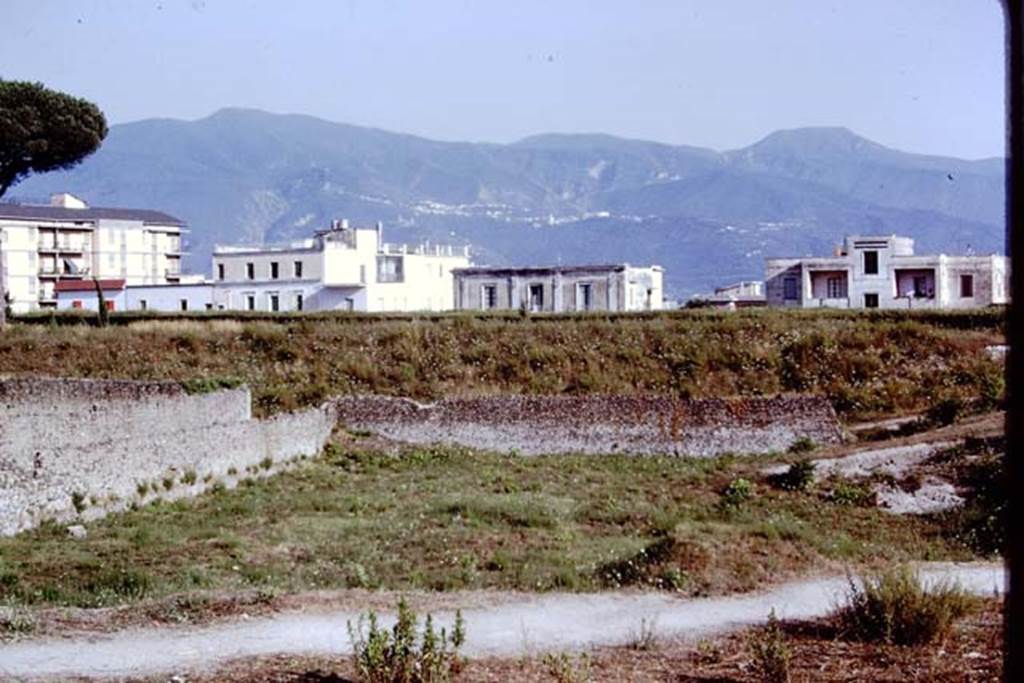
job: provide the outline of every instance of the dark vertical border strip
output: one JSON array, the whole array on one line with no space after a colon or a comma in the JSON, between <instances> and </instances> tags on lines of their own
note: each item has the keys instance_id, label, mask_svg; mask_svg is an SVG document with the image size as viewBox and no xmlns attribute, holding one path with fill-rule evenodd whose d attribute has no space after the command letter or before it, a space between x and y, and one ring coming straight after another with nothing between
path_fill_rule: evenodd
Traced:
<instances>
[{"instance_id":1,"label":"dark vertical border strip","mask_svg":"<svg viewBox=\"0 0 1024 683\"><path fill-rule=\"evenodd\" d=\"M1011 304L1009 312L1008 337L1010 344L1007 373L1007 448L1005 460L1010 494L1006 523L1007 527L1005 556L1007 564L1009 592L1005 602L1004 625L1004 681L1024 681L1024 526L1021 522L1024 505L1024 439L1024 406L1021 402L1021 390L1024 385L1024 266L1024 193L1018 192L1017 183L1024 178L1024 73L1024 26L1022 12L1022 0L1003 0L1006 44L1006 93L1008 132L1006 179L1007 207L1007 245L1011 258Z\"/></svg>"}]
</instances>

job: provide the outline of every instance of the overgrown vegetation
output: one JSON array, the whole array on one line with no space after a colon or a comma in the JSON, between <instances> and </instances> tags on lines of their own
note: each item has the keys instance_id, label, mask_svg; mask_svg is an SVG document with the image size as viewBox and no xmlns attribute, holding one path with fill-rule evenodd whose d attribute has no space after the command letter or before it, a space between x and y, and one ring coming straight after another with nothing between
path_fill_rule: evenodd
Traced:
<instances>
[{"instance_id":1,"label":"overgrown vegetation","mask_svg":"<svg viewBox=\"0 0 1024 683\"><path fill-rule=\"evenodd\" d=\"M329 395L370 392L429 399L463 393L649 393L701 397L811 391L827 394L841 415L856 417L927 410L939 401L958 400L966 412L997 404L1002 395L1002 364L983 353L986 345L1004 342L1002 313L989 311L945 313L748 311L744 312L668 312L648 315L508 316L445 315L400 317L343 315L202 317L153 319L113 313L110 328L95 328L74 317L53 319L55 325L13 324L0 340L0 373L174 380L192 391L207 391L244 382L252 387L258 415L319 403Z\"/></svg>"},{"instance_id":2,"label":"overgrown vegetation","mask_svg":"<svg viewBox=\"0 0 1024 683\"><path fill-rule=\"evenodd\" d=\"M445 628L435 631L432 616L428 614L425 620L422 636L418 639L417 616L403 599L399 602L396 622L390 631L379 626L376 614L371 611L356 624L348 623L349 636L352 643L354 668L361 683L445 683L458 673L462 664L458 652L465 640L465 625L460 612L456 612L455 621L450 636Z\"/></svg>"},{"instance_id":3,"label":"overgrown vegetation","mask_svg":"<svg viewBox=\"0 0 1024 683\"><path fill-rule=\"evenodd\" d=\"M899 645L917 645L930 642L949 633L955 621L969 613L976 603L976 599L955 583L947 582L926 586L918 576L904 565L871 577L867 577L858 582L851 578L846 605L839 609L836 616L842 633L852 639Z\"/></svg>"},{"instance_id":4,"label":"overgrown vegetation","mask_svg":"<svg viewBox=\"0 0 1024 683\"><path fill-rule=\"evenodd\" d=\"M21 604L96 606L201 589L298 591L350 587L441 590L465 589L582 590L637 586L696 596L747 590L828 565L874 566L873 562L971 558L971 547L945 533L942 519L894 516L876 508L823 504L818 491L782 491L765 487L735 510L721 507L719 492L736 479L755 481L770 457L695 459L614 455L515 458L450 448L409 449L398 455L374 450L372 440L354 439L333 444L323 455L273 477L244 481L231 491L219 486L192 500L138 502L138 509L88 523L88 536L69 545L64 525L50 524L0 541L0 597Z\"/></svg>"}]
</instances>

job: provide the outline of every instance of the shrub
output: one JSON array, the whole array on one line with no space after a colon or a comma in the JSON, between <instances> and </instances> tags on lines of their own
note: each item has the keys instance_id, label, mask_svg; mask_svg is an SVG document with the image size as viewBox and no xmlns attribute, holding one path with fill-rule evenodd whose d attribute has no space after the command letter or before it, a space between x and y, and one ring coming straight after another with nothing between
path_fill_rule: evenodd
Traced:
<instances>
[{"instance_id":1,"label":"shrub","mask_svg":"<svg viewBox=\"0 0 1024 683\"><path fill-rule=\"evenodd\" d=\"M87 506L86 497L82 492L74 491L71 495L71 501L76 513L81 514Z\"/></svg>"},{"instance_id":2,"label":"shrub","mask_svg":"<svg viewBox=\"0 0 1024 683\"><path fill-rule=\"evenodd\" d=\"M628 648L639 651L653 651L657 649L659 644L656 632L656 623L655 619L651 619L641 618L638 630L632 633L628 644Z\"/></svg>"},{"instance_id":3,"label":"shrub","mask_svg":"<svg viewBox=\"0 0 1024 683\"><path fill-rule=\"evenodd\" d=\"M793 462L785 472L768 477L771 485L777 488L789 491L806 491L814 483L816 464L811 461L800 461Z\"/></svg>"},{"instance_id":4,"label":"shrub","mask_svg":"<svg viewBox=\"0 0 1024 683\"><path fill-rule=\"evenodd\" d=\"M272 467L273 463L273 458L269 456L265 456L259 463L259 467L264 470L268 470Z\"/></svg>"},{"instance_id":5,"label":"shrub","mask_svg":"<svg viewBox=\"0 0 1024 683\"><path fill-rule=\"evenodd\" d=\"M788 452L794 454L806 453L814 450L817 446L813 439L805 436L799 438L790 445Z\"/></svg>"},{"instance_id":6,"label":"shrub","mask_svg":"<svg viewBox=\"0 0 1024 683\"><path fill-rule=\"evenodd\" d=\"M542 660L548 674L558 683L586 683L591 680L590 661L588 656L584 653L575 658L563 652L558 654L548 653Z\"/></svg>"},{"instance_id":7,"label":"shrub","mask_svg":"<svg viewBox=\"0 0 1024 683\"><path fill-rule=\"evenodd\" d=\"M960 397L952 396L940 400L935 403L927 410L926 415L927 421L934 425L941 426L951 425L964 415L966 407L964 402Z\"/></svg>"},{"instance_id":8,"label":"shrub","mask_svg":"<svg viewBox=\"0 0 1024 683\"><path fill-rule=\"evenodd\" d=\"M348 621L348 632L353 645L353 660L359 681L366 683L440 683L451 680L461 667L458 651L465 641L465 628L461 613L457 611L454 627L450 637L443 627L438 633L434 628L431 615L427 615L420 644L417 649L417 617L404 600L400 600L398 607L397 621L390 631L378 626L376 614L370 611L365 618L368 628L363 631L364 617L360 618L358 627Z\"/></svg>"},{"instance_id":9,"label":"shrub","mask_svg":"<svg viewBox=\"0 0 1024 683\"><path fill-rule=\"evenodd\" d=\"M790 681L789 665L791 654L773 609L769 614L766 627L760 633L753 636L750 641L750 648L753 656L752 671L756 678L763 683L786 683Z\"/></svg>"},{"instance_id":10,"label":"shrub","mask_svg":"<svg viewBox=\"0 0 1024 683\"><path fill-rule=\"evenodd\" d=\"M955 582L944 582L928 587L908 567L900 567L875 576L862 579L859 585L851 578L846 604L836 613L841 631L846 637L858 640L900 645L915 645L927 643L947 634L955 621L970 612L975 603L974 598Z\"/></svg>"},{"instance_id":11,"label":"shrub","mask_svg":"<svg viewBox=\"0 0 1024 683\"><path fill-rule=\"evenodd\" d=\"M189 469L181 477L181 482L186 485L193 485L197 480L197 474L195 470Z\"/></svg>"},{"instance_id":12,"label":"shrub","mask_svg":"<svg viewBox=\"0 0 1024 683\"><path fill-rule=\"evenodd\" d=\"M722 490L721 494L720 503L727 508L737 508L752 498L755 491L754 484L749 480L742 478L738 478L733 480Z\"/></svg>"}]
</instances>

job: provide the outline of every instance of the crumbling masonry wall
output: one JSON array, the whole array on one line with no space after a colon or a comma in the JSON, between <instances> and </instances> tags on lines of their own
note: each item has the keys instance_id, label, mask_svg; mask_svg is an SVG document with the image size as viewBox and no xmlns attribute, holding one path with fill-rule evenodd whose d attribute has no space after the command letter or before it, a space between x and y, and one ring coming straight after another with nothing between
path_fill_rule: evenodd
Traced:
<instances>
[{"instance_id":1,"label":"crumbling masonry wall","mask_svg":"<svg viewBox=\"0 0 1024 683\"><path fill-rule=\"evenodd\" d=\"M195 495L234 472L261 472L303 455L316 455L327 441L336 421L331 405L259 420L252 419L250 391L244 388L191 396L175 383L32 378L0 380L0 535L10 535L35 526L46 519L94 518L148 498L138 492L140 485L172 480L173 486L147 495L171 498Z\"/></svg>"},{"instance_id":2,"label":"crumbling masonry wall","mask_svg":"<svg viewBox=\"0 0 1024 683\"><path fill-rule=\"evenodd\" d=\"M641 455L667 454L708 457L728 452L751 454L785 450L802 437L821 444L840 442L842 433L832 405L823 397L801 395L758 398L686 400L658 396L506 396L448 399L427 406L405 399L376 396L354 396L335 400L339 421L351 429L367 430L395 440L416 443L447 443L500 452L528 455L564 453L604 454L617 452Z\"/></svg>"}]
</instances>

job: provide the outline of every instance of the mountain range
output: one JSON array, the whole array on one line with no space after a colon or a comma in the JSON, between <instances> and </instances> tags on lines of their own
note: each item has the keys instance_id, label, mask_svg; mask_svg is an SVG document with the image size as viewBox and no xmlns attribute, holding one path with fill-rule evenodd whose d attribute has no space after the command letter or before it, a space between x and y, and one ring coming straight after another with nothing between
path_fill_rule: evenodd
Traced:
<instances>
[{"instance_id":1,"label":"mountain range","mask_svg":"<svg viewBox=\"0 0 1024 683\"><path fill-rule=\"evenodd\" d=\"M341 217L358 224L383 220L386 241L469 244L477 264L506 265L626 262L663 265L667 294L680 299L740 279L761 279L765 256L829 254L846 233L903 234L916 238L919 252L1002 252L1004 248L1004 159L997 158L974 161L906 153L879 145L844 128L807 128L777 131L749 147L723 152L594 134L541 134L510 144L444 142L297 115L280 115L255 110L226 109L196 121L152 119L112 126L101 149L73 170L32 177L10 191L13 198L41 197L55 191L70 191L93 205L159 209L185 220L191 229L186 267L207 274L214 243L264 243L301 238Z\"/></svg>"}]
</instances>

